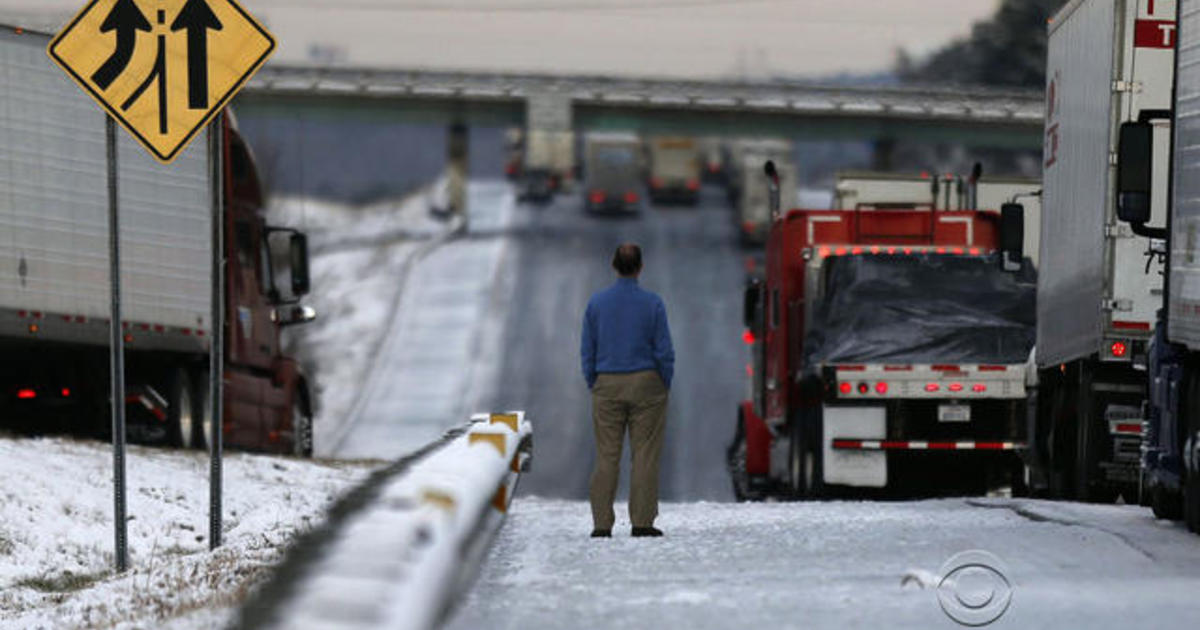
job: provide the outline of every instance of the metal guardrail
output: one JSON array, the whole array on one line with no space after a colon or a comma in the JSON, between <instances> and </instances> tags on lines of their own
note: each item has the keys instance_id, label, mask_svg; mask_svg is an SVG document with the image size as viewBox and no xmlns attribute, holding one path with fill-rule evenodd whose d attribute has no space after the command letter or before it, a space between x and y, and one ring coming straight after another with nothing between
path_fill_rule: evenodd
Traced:
<instances>
[{"instance_id":1,"label":"metal guardrail","mask_svg":"<svg viewBox=\"0 0 1200 630\"><path fill-rule=\"evenodd\" d=\"M522 101L534 95L555 94L566 96L575 104L630 107L737 111L790 112L797 115L835 115L851 117L914 119L1040 126L1044 115L1044 94L1039 90L1010 90L957 86L918 87L904 86L835 86L794 82L749 82L581 76L562 76L535 74L406 70L271 64L262 69L246 86L246 92L269 95L314 94L391 98L442 99L477 101Z\"/></svg>"},{"instance_id":2,"label":"metal guardrail","mask_svg":"<svg viewBox=\"0 0 1200 630\"><path fill-rule=\"evenodd\" d=\"M475 415L466 427L455 429L435 443L375 474L333 507L326 524L299 540L273 578L242 607L234 628L367 628L428 629L440 624L470 584L509 507L521 473L528 469L532 455L532 426L523 412Z\"/></svg>"}]
</instances>

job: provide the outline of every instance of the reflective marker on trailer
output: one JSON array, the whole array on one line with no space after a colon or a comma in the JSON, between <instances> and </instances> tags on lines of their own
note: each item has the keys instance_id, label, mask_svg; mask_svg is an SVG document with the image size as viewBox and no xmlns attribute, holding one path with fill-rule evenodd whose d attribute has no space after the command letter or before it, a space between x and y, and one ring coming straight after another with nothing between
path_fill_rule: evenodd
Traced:
<instances>
[{"instance_id":1,"label":"reflective marker on trailer","mask_svg":"<svg viewBox=\"0 0 1200 630\"><path fill-rule=\"evenodd\" d=\"M754 334L751 330L748 329L743 332L742 338L743 342L747 345L752 345L756 342L756 338Z\"/></svg>"},{"instance_id":2,"label":"reflective marker on trailer","mask_svg":"<svg viewBox=\"0 0 1200 630\"><path fill-rule=\"evenodd\" d=\"M989 450L1015 450L1024 448L1024 444L1012 442L964 441L938 441L934 442L920 441L848 439L835 438L832 442L832 447L836 450Z\"/></svg>"},{"instance_id":3,"label":"reflective marker on trailer","mask_svg":"<svg viewBox=\"0 0 1200 630\"><path fill-rule=\"evenodd\" d=\"M843 394L851 394L853 390L853 386L848 382L842 382L839 387L839 391Z\"/></svg>"},{"instance_id":4,"label":"reflective marker on trailer","mask_svg":"<svg viewBox=\"0 0 1200 630\"><path fill-rule=\"evenodd\" d=\"M889 392L889 387L887 382L881 382L876 383L875 388L877 393L881 395L885 395Z\"/></svg>"}]
</instances>

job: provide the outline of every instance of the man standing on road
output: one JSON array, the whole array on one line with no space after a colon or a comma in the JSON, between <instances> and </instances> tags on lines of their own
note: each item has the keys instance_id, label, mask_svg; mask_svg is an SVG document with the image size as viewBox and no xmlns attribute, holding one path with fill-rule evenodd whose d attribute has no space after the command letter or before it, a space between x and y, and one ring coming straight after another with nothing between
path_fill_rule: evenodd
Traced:
<instances>
[{"instance_id":1,"label":"man standing on road","mask_svg":"<svg viewBox=\"0 0 1200 630\"><path fill-rule=\"evenodd\" d=\"M641 249L636 245L627 243L617 247L612 264L619 277L613 286L592 296L584 316L581 346L582 370L593 397L593 419L597 451L590 489L590 499L594 524L593 537L610 537L615 518L613 507L619 474L619 464L625 432L629 432L632 451L632 473L629 506L633 537L662 536L663 532L652 525L658 513L658 485L659 461L663 443L669 389L674 370L674 356L665 307L658 295L638 287L638 277L642 269Z\"/></svg>"}]
</instances>

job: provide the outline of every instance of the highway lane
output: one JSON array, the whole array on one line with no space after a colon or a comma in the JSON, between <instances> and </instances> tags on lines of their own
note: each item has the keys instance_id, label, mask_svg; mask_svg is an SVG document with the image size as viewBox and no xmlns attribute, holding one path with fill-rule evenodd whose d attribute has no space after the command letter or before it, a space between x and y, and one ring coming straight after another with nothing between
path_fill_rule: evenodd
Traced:
<instances>
[{"instance_id":1,"label":"highway lane","mask_svg":"<svg viewBox=\"0 0 1200 630\"><path fill-rule=\"evenodd\" d=\"M706 189L699 207L647 207L636 217L591 216L584 212L579 195L563 195L547 206L519 205L506 232L511 251L504 275L512 285L498 347L495 387L477 398L479 408L526 410L535 424L535 460L533 471L521 479L523 494L578 499L586 497L594 450L590 413L590 395L580 375L579 339L582 317L589 295L615 281L609 262L617 243L634 241L643 247L645 266L641 284L665 299L677 354L677 370L671 394L666 444L662 458L661 493L665 501L732 500L723 454L733 432L736 405L746 390L744 371L747 353L741 342L740 308L746 252L738 245L735 225L721 189ZM628 451L626 447L621 496L627 492Z\"/></svg>"}]
</instances>

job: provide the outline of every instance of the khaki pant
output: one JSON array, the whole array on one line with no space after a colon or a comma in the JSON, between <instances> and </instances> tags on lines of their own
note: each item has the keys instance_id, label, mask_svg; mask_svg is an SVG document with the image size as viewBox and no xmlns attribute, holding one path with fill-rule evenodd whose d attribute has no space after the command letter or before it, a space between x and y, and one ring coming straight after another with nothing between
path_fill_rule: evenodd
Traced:
<instances>
[{"instance_id":1,"label":"khaki pant","mask_svg":"<svg viewBox=\"0 0 1200 630\"><path fill-rule=\"evenodd\" d=\"M595 529L611 529L616 521L613 507L619 474L619 465L625 432L629 433L632 452L632 469L630 489L629 512L633 527L651 527L658 513L658 489L659 461L662 448L669 391L656 371L642 371L625 374L600 374L592 390L594 426L597 452L591 481L590 498Z\"/></svg>"}]
</instances>

